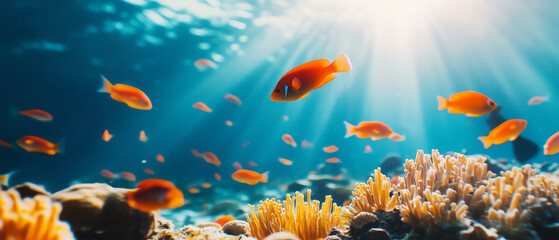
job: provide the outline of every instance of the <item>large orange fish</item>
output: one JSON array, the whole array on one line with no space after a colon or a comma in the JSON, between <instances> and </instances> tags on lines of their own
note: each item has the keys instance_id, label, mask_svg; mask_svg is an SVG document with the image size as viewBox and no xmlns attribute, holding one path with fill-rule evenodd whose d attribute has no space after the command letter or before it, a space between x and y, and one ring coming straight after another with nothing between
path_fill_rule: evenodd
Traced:
<instances>
[{"instance_id":1,"label":"large orange fish","mask_svg":"<svg viewBox=\"0 0 559 240\"><path fill-rule=\"evenodd\" d=\"M160 179L148 179L142 181L137 184L137 189L127 192L127 202L129 206L146 212L154 211L164 209L176 208L182 206L184 202L183 192L177 188L174 184L168 181Z\"/></svg>"},{"instance_id":2,"label":"large orange fish","mask_svg":"<svg viewBox=\"0 0 559 240\"><path fill-rule=\"evenodd\" d=\"M554 134L549 138L548 138L543 148L544 150L544 155L551 155L555 154L559 152L559 132L558 132Z\"/></svg>"},{"instance_id":3,"label":"large orange fish","mask_svg":"<svg viewBox=\"0 0 559 240\"><path fill-rule=\"evenodd\" d=\"M267 183L268 181L268 172L266 172L262 174L249 170L238 170L232 174L231 177L235 180L239 182L244 183L251 185L257 184L259 182Z\"/></svg>"},{"instance_id":4,"label":"large orange fish","mask_svg":"<svg viewBox=\"0 0 559 240\"><path fill-rule=\"evenodd\" d=\"M501 144L507 141L514 141L519 135L527 126L527 121L520 119L512 119L504 122L489 132L489 135L485 137L477 137L483 144L486 149L493 145Z\"/></svg>"},{"instance_id":5,"label":"large orange fish","mask_svg":"<svg viewBox=\"0 0 559 240\"><path fill-rule=\"evenodd\" d=\"M57 153L63 153L63 149L61 146L61 142L54 144L46 140L39 137L33 136L24 136L15 141L18 145L24 149L29 152L44 153L42 154L54 155Z\"/></svg>"},{"instance_id":6,"label":"large orange fish","mask_svg":"<svg viewBox=\"0 0 559 240\"><path fill-rule=\"evenodd\" d=\"M448 109L448 113L455 114L464 114L469 117L475 117L484 115L489 113L493 111L497 106L493 100L486 96L480 93L473 91L464 91L452 95L449 100L447 100L441 96L437 96L438 104L439 104L438 109L441 110Z\"/></svg>"},{"instance_id":7,"label":"large orange fish","mask_svg":"<svg viewBox=\"0 0 559 240\"><path fill-rule=\"evenodd\" d=\"M344 54L343 54L331 63L329 59L320 59L308 62L296 67L285 74L278 82L271 95L271 100L276 101L294 101L302 99L308 96L311 91L320 88L337 77L333 73L350 71L352 67L348 57Z\"/></svg>"},{"instance_id":8,"label":"large orange fish","mask_svg":"<svg viewBox=\"0 0 559 240\"><path fill-rule=\"evenodd\" d=\"M388 126L381 122L361 122L356 126L354 126L349 123L344 121L346 129L346 133L345 138L347 138L354 135L359 138L370 138L373 140L377 140L385 138L389 136L393 133L392 129L388 127Z\"/></svg>"},{"instance_id":9,"label":"large orange fish","mask_svg":"<svg viewBox=\"0 0 559 240\"><path fill-rule=\"evenodd\" d=\"M38 109L29 109L31 110L19 111L20 115L27 116L34 119L45 122L50 121L54 120L53 119L52 115L45 111Z\"/></svg>"},{"instance_id":10,"label":"large orange fish","mask_svg":"<svg viewBox=\"0 0 559 240\"><path fill-rule=\"evenodd\" d=\"M103 84L102 88L98 91L103 92L110 93L112 98L117 101L125 103L129 106L136 109L147 110L152 109L152 104L150 100L145 93L138 89L134 87L128 85L122 84L116 84L113 86L102 74L101 76Z\"/></svg>"}]
</instances>

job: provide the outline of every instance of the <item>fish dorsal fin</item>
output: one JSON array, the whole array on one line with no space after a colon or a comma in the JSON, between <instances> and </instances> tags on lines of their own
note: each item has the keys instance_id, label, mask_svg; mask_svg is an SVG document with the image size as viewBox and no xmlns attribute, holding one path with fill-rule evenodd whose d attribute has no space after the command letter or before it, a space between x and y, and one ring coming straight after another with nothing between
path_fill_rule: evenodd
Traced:
<instances>
[{"instance_id":1,"label":"fish dorsal fin","mask_svg":"<svg viewBox=\"0 0 559 240\"><path fill-rule=\"evenodd\" d=\"M324 80L318 85L313 89L317 89L323 86L337 77L336 75L331 74L327 76L326 76Z\"/></svg>"},{"instance_id":2,"label":"fish dorsal fin","mask_svg":"<svg viewBox=\"0 0 559 240\"><path fill-rule=\"evenodd\" d=\"M115 83L114 88L121 91L137 91L140 90L136 88L128 85L122 84L116 84Z\"/></svg>"},{"instance_id":3,"label":"fish dorsal fin","mask_svg":"<svg viewBox=\"0 0 559 240\"><path fill-rule=\"evenodd\" d=\"M301 70L312 68L319 68L328 66L330 62L330 60L326 59L318 59L300 65L294 68L285 74L286 75L288 75L297 72Z\"/></svg>"},{"instance_id":4,"label":"fish dorsal fin","mask_svg":"<svg viewBox=\"0 0 559 240\"><path fill-rule=\"evenodd\" d=\"M301 81L298 78L294 77L292 81L291 86L292 86L294 90L296 90L300 89L301 85Z\"/></svg>"}]
</instances>

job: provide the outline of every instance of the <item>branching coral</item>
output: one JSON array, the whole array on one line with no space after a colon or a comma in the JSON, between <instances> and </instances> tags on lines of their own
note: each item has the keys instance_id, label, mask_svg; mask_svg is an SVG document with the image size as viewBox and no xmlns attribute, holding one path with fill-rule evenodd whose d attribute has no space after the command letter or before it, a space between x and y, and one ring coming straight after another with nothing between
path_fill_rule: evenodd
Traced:
<instances>
[{"instance_id":1,"label":"branching coral","mask_svg":"<svg viewBox=\"0 0 559 240\"><path fill-rule=\"evenodd\" d=\"M48 197L40 195L33 198L26 198L22 200L17 192L13 190L5 192L0 190L0 239L25 240L67 240L74 239L73 235L69 228L68 224L58 221L58 217L61 211L61 205L50 201Z\"/></svg>"},{"instance_id":2,"label":"branching coral","mask_svg":"<svg viewBox=\"0 0 559 240\"><path fill-rule=\"evenodd\" d=\"M312 240L325 238L332 227L342 227L348 221L341 217L341 208L332 203L332 198L328 195L322 205L316 200L311 201L311 190L307 191L307 202L303 194L296 192L296 196L292 197L288 194L282 204L279 200L269 199L260 202L256 212L254 206L250 205L251 210L250 214L245 215L250 226L251 235L261 240L273 233L277 232L286 231L290 232L297 236L302 240Z\"/></svg>"}]
</instances>

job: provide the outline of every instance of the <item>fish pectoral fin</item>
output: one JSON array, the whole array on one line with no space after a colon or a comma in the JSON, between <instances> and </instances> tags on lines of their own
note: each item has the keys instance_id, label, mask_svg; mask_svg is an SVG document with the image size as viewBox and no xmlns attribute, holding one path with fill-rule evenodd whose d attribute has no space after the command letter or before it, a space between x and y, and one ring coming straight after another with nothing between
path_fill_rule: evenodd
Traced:
<instances>
[{"instance_id":1,"label":"fish pectoral fin","mask_svg":"<svg viewBox=\"0 0 559 240\"><path fill-rule=\"evenodd\" d=\"M337 77L336 75L331 74L329 75L318 85L313 89L317 89L323 86L331 81Z\"/></svg>"},{"instance_id":2,"label":"fish pectoral fin","mask_svg":"<svg viewBox=\"0 0 559 240\"><path fill-rule=\"evenodd\" d=\"M301 81L296 77L295 76L292 80L292 82L291 86L292 86L294 90L299 90L301 86Z\"/></svg>"}]
</instances>

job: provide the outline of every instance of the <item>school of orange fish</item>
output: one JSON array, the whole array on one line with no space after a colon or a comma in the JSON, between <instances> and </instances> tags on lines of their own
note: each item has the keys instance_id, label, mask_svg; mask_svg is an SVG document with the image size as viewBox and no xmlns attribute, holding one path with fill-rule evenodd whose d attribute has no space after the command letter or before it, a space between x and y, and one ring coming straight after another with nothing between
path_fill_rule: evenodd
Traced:
<instances>
[{"instance_id":1,"label":"school of orange fish","mask_svg":"<svg viewBox=\"0 0 559 240\"><path fill-rule=\"evenodd\" d=\"M278 82L271 95L271 100L280 102L301 100L309 95L311 91L319 89L337 77L333 73L346 72L352 69L350 59L343 53L333 62L327 59L319 59L305 63L294 68L285 74ZM128 191L128 205L143 211L151 211L155 210L181 207L184 203L184 193L172 183L161 179L148 179L138 183L136 189ZM439 110L448 109L448 113L455 114L464 114L469 117L478 117L489 113L496 109L497 105L492 99L480 93L472 91L464 91L451 95L448 100L441 96L437 97ZM103 84L99 92L109 93L114 100L127 104L131 108L146 110L152 109L152 103L145 93L134 87L118 83L114 85L105 77L101 76ZM384 123L376 121L366 121L353 125L345 121L346 137L369 138L374 141L386 138L397 142L405 140L405 136L397 133ZM502 123L489 132L487 136L480 136L479 139L485 148L509 141L514 141L527 126L527 121L522 119L512 119ZM29 152L53 155L64 152L63 142L55 144L36 136L23 136L15 141L17 145ZM234 162L233 167L237 170L230 176L235 181L251 185L268 182L268 172L260 173L243 168L239 162ZM32 109L18 112L21 115L45 122L54 120L52 115L40 109ZM559 131L548 138L543 148L545 155L552 155L559 152ZM195 149L191 149L192 155L218 167L222 164L219 158L213 152L201 152ZM104 168L99 174L105 178L112 179L119 177L131 181L136 181L136 176L130 172L122 171L118 175ZM193 64L201 71L209 68L217 69L217 65L210 60L200 59ZM291 135L286 133L281 136L281 140L296 149L298 145ZM224 99L232 103L242 107L242 102L236 95L226 94ZM213 110L202 102L195 102L191 107L209 113ZM528 105L536 105L548 101L547 97L536 96L528 101ZM336 145L331 145L322 148L325 153L336 153L339 149ZM107 143L114 137L107 129L103 132L101 139ZM234 219L230 216L222 216L215 222L221 224ZM313 143L303 139L300 148L308 148L313 147ZM324 161L328 163L342 163L338 157L330 157ZM279 163L289 166L294 162L285 158L278 158ZM143 130L139 133L139 141L146 142L148 138ZM188 188L190 194L195 194L201 192L195 185ZM0 146L12 148L12 144L0 139ZM162 163L166 162L163 155L157 154L156 160ZM363 153L371 153L372 149L370 145L366 145ZM144 173L148 175L155 175L154 171L150 169L144 169ZM11 173L1 176L0 180L7 181ZM218 182L222 179L219 173L215 172L214 177ZM209 188L213 186L209 183L202 183L201 188ZM257 167L256 162L248 161L248 167ZM233 126L232 122L228 120L224 123L229 126ZM282 120L289 121L288 115L284 115ZM244 142L241 147L249 146L250 142Z\"/></svg>"}]
</instances>

